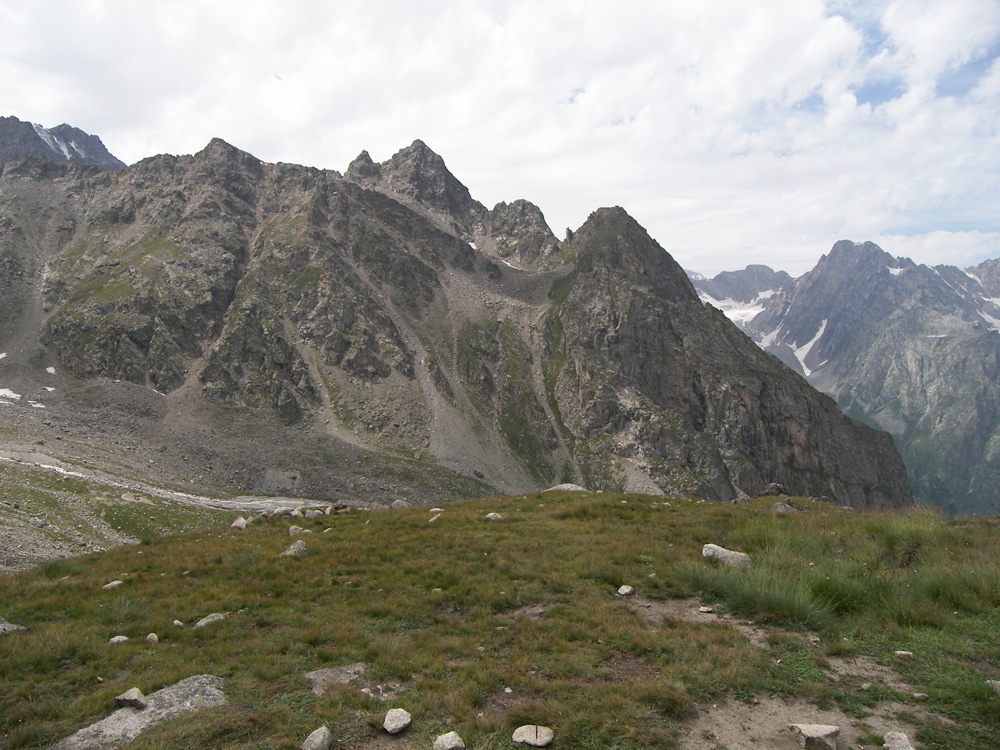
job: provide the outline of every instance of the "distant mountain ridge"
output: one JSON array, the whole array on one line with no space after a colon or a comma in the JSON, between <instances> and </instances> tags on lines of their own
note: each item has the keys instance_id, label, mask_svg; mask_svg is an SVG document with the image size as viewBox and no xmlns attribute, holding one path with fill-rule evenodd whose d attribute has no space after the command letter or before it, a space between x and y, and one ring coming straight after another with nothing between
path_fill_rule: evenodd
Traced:
<instances>
[{"instance_id":1,"label":"distant mountain ridge","mask_svg":"<svg viewBox=\"0 0 1000 750\"><path fill-rule=\"evenodd\" d=\"M695 281L703 300L731 314L756 342L836 399L846 413L892 433L903 456L916 498L959 513L1000 513L1000 260L989 260L968 269L942 265L933 268L890 255L874 244L839 241L805 276L777 285L759 266L728 274L722 280Z\"/></svg>"},{"instance_id":2,"label":"distant mountain ridge","mask_svg":"<svg viewBox=\"0 0 1000 750\"><path fill-rule=\"evenodd\" d=\"M363 152L343 174L293 165L268 164L218 139L194 156L156 156L115 172L24 159L3 165L0 181L0 283L7 301L0 329L0 387L25 389L25 399L0 410L0 419L17 417L51 445L48 429L82 435L142 472L161 471L166 479L207 475L228 491L355 495L419 499L526 490L571 480L594 489L693 494L716 500L737 500L779 482L798 495L826 496L856 507L898 506L912 501L902 464L887 435L845 418L836 405L746 339L725 317L704 307L681 268L622 208L600 208L563 243L554 238L537 206L522 200L484 208L450 172L441 157L419 140L377 165Z\"/></svg>"},{"instance_id":3,"label":"distant mountain ridge","mask_svg":"<svg viewBox=\"0 0 1000 750\"><path fill-rule=\"evenodd\" d=\"M124 168L126 164L110 154L100 139L77 128L64 124L48 129L36 124L27 123L12 117L0 117L0 163L9 162L22 158L33 157L43 158L51 161L89 164L106 171Z\"/></svg>"}]
</instances>

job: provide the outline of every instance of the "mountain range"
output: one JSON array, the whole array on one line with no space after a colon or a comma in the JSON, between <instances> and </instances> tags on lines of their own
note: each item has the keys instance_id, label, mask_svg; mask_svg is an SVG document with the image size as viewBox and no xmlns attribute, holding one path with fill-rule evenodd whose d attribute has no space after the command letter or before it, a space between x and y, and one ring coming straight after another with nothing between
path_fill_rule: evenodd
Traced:
<instances>
[{"instance_id":1,"label":"mountain range","mask_svg":"<svg viewBox=\"0 0 1000 750\"><path fill-rule=\"evenodd\" d=\"M12 116L0 118L0 162L8 162L19 158L36 157L52 161L94 165L103 170L114 170L126 167L125 163L113 156L106 148L100 138L69 125L63 124L53 128L45 128L41 125L24 122Z\"/></svg>"},{"instance_id":2,"label":"mountain range","mask_svg":"<svg viewBox=\"0 0 1000 750\"><path fill-rule=\"evenodd\" d=\"M840 241L806 274L797 279L760 265L694 282L703 301L726 312L758 344L804 376L813 385L834 397L845 413L892 434L906 465L916 500L944 508L953 515L1000 513L1000 260L989 260L970 268L941 265L933 268L891 255L874 244Z\"/></svg>"},{"instance_id":3,"label":"mountain range","mask_svg":"<svg viewBox=\"0 0 1000 750\"><path fill-rule=\"evenodd\" d=\"M364 152L342 173L288 164L268 164L218 139L193 156L158 155L117 170L27 156L3 163L0 185L0 426L10 444L177 485L228 492L424 501L540 488L557 482L661 494L684 493L725 502L759 494L773 482L798 495L824 496L854 507L898 506L912 502L905 471L889 436L844 416L837 404L753 343L720 312L705 307L678 264L621 208L601 208L561 242L551 233L539 208L522 199L488 208L476 201L434 152L419 140L378 165Z\"/></svg>"}]
</instances>

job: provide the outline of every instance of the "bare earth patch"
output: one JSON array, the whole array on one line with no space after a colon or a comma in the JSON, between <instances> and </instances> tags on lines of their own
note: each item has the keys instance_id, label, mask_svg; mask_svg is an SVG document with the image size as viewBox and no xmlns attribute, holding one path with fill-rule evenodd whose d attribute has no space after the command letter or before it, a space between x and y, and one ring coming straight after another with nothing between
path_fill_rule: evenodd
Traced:
<instances>
[{"instance_id":1,"label":"bare earth patch","mask_svg":"<svg viewBox=\"0 0 1000 750\"><path fill-rule=\"evenodd\" d=\"M870 710L870 714L863 719L850 716L835 706L822 709L803 700L758 695L751 702L729 699L699 708L695 717L679 729L678 750L707 750L718 747L728 750L756 750L764 746L772 750L795 750L800 747L797 736L786 728L788 724L832 724L842 729L837 741L838 750L849 750L865 746L860 742L865 736L882 735L889 731L904 732L913 742L916 730L912 722L898 717L903 714L924 721L931 715L923 703L885 702ZM659 628L668 620L699 624L725 624L735 629L760 648L768 648L768 635L776 633L815 642L817 638L806 638L796 633L765 629L718 612L694 598L659 601L640 597L632 597L622 601L651 628ZM859 691L880 685L901 693L914 691L890 667L879 664L870 655L848 657L828 657L825 671L829 679L843 689ZM943 716L932 714L936 721L952 723ZM631 679L646 679L634 675Z\"/></svg>"},{"instance_id":2,"label":"bare earth patch","mask_svg":"<svg viewBox=\"0 0 1000 750\"><path fill-rule=\"evenodd\" d=\"M863 719L852 718L835 708L821 709L803 700L762 697L751 703L729 700L701 708L695 718L681 730L677 750L704 750L718 746L733 750L757 750L762 747L771 750L797 750L801 747L796 736L786 728L789 723L829 724L839 726L842 731L836 741L838 750L847 750L862 747L861 739L866 735L882 735L890 731L905 732L912 743L915 736L915 726L894 717L900 711L911 710L912 706L895 703L882 704L869 716Z\"/></svg>"}]
</instances>

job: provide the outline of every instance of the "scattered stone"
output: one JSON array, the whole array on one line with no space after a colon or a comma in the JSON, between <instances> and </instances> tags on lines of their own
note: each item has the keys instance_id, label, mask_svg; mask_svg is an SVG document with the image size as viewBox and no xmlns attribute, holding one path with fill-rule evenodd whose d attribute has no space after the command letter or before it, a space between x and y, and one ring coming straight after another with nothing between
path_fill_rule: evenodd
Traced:
<instances>
[{"instance_id":1,"label":"scattered stone","mask_svg":"<svg viewBox=\"0 0 1000 750\"><path fill-rule=\"evenodd\" d=\"M309 510L305 511L303 515L307 519L315 518L324 515L323 511L312 509L314 510Z\"/></svg>"},{"instance_id":2,"label":"scattered stone","mask_svg":"<svg viewBox=\"0 0 1000 750\"><path fill-rule=\"evenodd\" d=\"M896 650L894 653L895 658L900 660L907 661L912 661L914 658L914 654L909 651Z\"/></svg>"},{"instance_id":3,"label":"scattered stone","mask_svg":"<svg viewBox=\"0 0 1000 750\"><path fill-rule=\"evenodd\" d=\"M279 557L300 557L306 554L307 550L307 546L302 540L298 540L283 552L279 554Z\"/></svg>"},{"instance_id":4,"label":"scattered stone","mask_svg":"<svg viewBox=\"0 0 1000 750\"><path fill-rule=\"evenodd\" d=\"M109 639L109 644L116 644L123 643L129 640L128 637L122 635L118 635Z\"/></svg>"},{"instance_id":5,"label":"scattered stone","mask_svg":"<svg viewBox=\"0 0 1000 750\"><path fill-rule=\"evenodd\" d=\"M225 619L226 615L223 613L213 613L198 621L193 627L195 629L201 628L219 621Z\"/></svg>"},{"instance_id":6,"label":"scattered stone","mask_svg":"<svg viewBox=\"0 0 1000 750\"><path fill-rule=\"evenodd\" d=\"M704 559L714 559L725 564L737 567L750 567L752 563L751 557L744 553L729 550L720 546L713 544L704 544L702 552Z\"/></svg>"},{"instance_id":7,"label":"scattered stone","mask_svg":"<svg viewBox=\"0 0 1000 750\"><path fill-rule=\"evenodd\" d=\"M115 698L115 704L117 708L130 707L141 710L146 708L147 704L141 691L137 688L133 687Z\"/></svg>"},{"instance_id":8,"label":"scattered stone","mask_svg":"<svg viewBox=\"0 0 1000 750\"><path fill-rule=\"evenodd\" d=\"M241 516L235 519L231 525L232 529L240 530L244 530L247 525L247 520Z\"/></svg>"},{"instance_id":9,"label":"scattered stone","mask_svg":"<svg viewBox=\"0 0 1000 750\"><path fill-rule=\"evenodd\" d=\"M361 663L355 663L338 667L321 669L304 674L305 678L312 682L312 692L318 696L322 696L327 688L336 684L346 685L354 682L364 675L368 665Z\"/></svg>"},{"instance_id":10,"label":"scattered stone","mask_svg":"<svg viewBox=\"0 0 1000 750\"><path fill-rule=\"evenodd\" d=\"M437 514L430 518L428 522L433 523L437 521L442 515L441 513L437 513Z\"/></svg>"},{"instance_id":11,"label":"scattered stone","mask_svg":"<svg viewBox=\"0 0 1000 750\"><path fill-rule=\"evenodd\" d=\"M1000 681L996 680L987 680L986 685L992 689L997 693L1000 694Z\"/></svg>"},{"instance_id":12,"label":"scattered stone","mask_svg":"<svg viewBox=\"0 0 1000 750\"><path fill-rule=\"evenodd\" d=\"M131 742L144 730L194 710L225 705L226 699L220 679L210 675L198 675L186 679L144 697L146 707L143 711L128 707L119 709L104 719L50 746L52 750L93 750L97 748L116 748Z\"/></svg>"},{"instance_id":13,"label":"scattered stone","mask_svg":"<svg viewBox=\"0 0 1000 750\"><path fill-rule=\"evenodd\" d=\"M146 642L152 645L156 645L159 641L158 637L156 633L150 633L145 638Z\"/></svg>"},{"instance_id":14,"label":"scattered stone","mask_svg":"<svg viewBox=\"0 0 1000 750\"><path fill-rule=\"evenodd\" d=\"M564 483L549 488L543 491L544 492L560 491L569 492L587 492L586 488L580 486L572 483Z\"/></svg>"},{"instance_id":15,"label":"scattered stone","mask_svg":"<svg viewBox=\"0 0 1000 750\"><path fill-rule=\"evenodd\" d=\"M304 529L302 527L295 525L291 525L288 530L288 536L294 536L303 533Z\"/></svg>"},{"instance_id":16,"label":"scattered stone","mask_svg":"<svg viewBox=\"0 0 1000 750\"><path fill-rule=\"evenodd\" d=\"M836 738L840 732L840 728L834 725L814 724L788 724L787 728L791 731L797 733L801 746L807 750L836 750Z\"/></svg>"},{"instance_id":17,"label":"scattered stone","mask_svg":"<svg viewBox=\"0 0 1000 750\"><path fill-rule=\"evenodd\" d=\"M714 608L707 606L701 606L698 611L702 614L709 614L714 612Z\"/></svg>"},{"instance_id":18,"label":"scattered stone","mask_svg":"<svg viewBox=\"0 0 1000 750\"><path fill-rule=\"evenodd\" d=\"M492 512L486 515L486 520L502 520L502 515Z\"/></svg>"},{"instance_id":19,"label":"scattered stone","mask_svg":"<svg viewBox=\"0 0 1000 750\"><path fill-rule=\"evenodd\" d=\"M925 702L929 700L928 694L924 693L916 692L918 693L913 693L912 697L914 701L921 702Z\"/></svg>"},{"instance_id":20,"label":"scattered stone","mask_svg":"<svg viewBox=\"0 0 1000 750\"><path fill-rule=\"evenodd\" d=\"M454 730L446 734L438 736L435 740L433 746L433 750L464 750L466 746L463 740Z\"/></svg>"},{"instance_id":21,"label":"scattered stone","mask_svg":"<svg viewBox=\"0 0 1000 750\"><path fill-rule=\"evenodd\" d=\"M328 727L324 725L311 733L300 747L303 750L329 750L332 744L332 735Z\"/></svg>"},{"instance_id":22,"label":"scattered stone","mask_svg":"<svg viewBox=\"0 0 1000 750\"><path fill-rule=\"evenodd\" d=\"M24 629L23 626L17 625L13 623L7 622L4 618L0 617L0 634L4 634L18 630Z\"/></svg>"},{"instance_id":23,"label":"scattered stone","mask_svg":"<svg viewBox=\"0 0 1000 750\"><path fill-rule=\"evenodd\" d=\"M785 487L778 483L769 483L763 492L761 496L773 496L786 495L788 494Z\"/></svg>"},{"instance_id":24,"label":"scattered stone","mask_svg":"<svg viewBox=\"0 0 1000 750\"><path fill-rule=\"evenodd\" d=\"M515 743L524 744L534 747L545 747L552 743L554 737L554 733L552 729L546 726L530 725L525 725L518 728L513 734L512 739Z\"/></svg>"},{"instance_id":25,"label":"scattered stone","mask_svg":"<svg viewBox=\"0 0 1000 750\"><path fill-rule=\"evenodd\" d=\"M389 506L393 509L402 509L410 507L410 503L401 499L397 499Z\"/></svg>"},{"instance_id":26,"label":"scattered stone","mask_svg":"<svg viewBox=\"0 0 1000 750\"><path fill-rule=\"evenodd\" d=\"M386 732L393 735L398 734L409 726L411 722L411 717L410 713L403 709L399 708L389 709L384 719L383 727Z\"/></svg>"},{"instance_id":27,"label":"scattered stone","mask_svg":"<svg viewBox=\"0 0 1000 750\"><path fill-rule=\"evenodd\" d=\"M301 510L297 509L291 511L288 515L291 517L296 518L302 518L303 514Z\"/></svg>"},{"instance_id":28,"label":"scattered stone","mask_svg":"<svg viewBox=\"0 0 1000 750\"><path fill-rule=\"evenodd\" d=\"M176 627L184 627L184 623L177 619L175 619L172 624Z\"/></svg>"},{"instance_id":29,"label":"scattered stone","mask_svg":"<svg viewBox=\"0 0 1000 750\"><path fill-rule=\"evenodd\" d=\"M114 580L102 586L102 590L110 590L118 587L123 585L123 581L119 580Z\"/></svg>"},{"instance_id":30,"label":"scattered stone","mask_svg":"<svg viewBox=\"0 0 1000 750\"><path fill-rule=\"evenodd\" d=\"M889 732L884 735L884 742L883 747L887 750L914 750L906 734L901 732Z\"/></svg>"},{"instance_id":31,"label":"scattered stone","mask_svg":"<svg viewBox=\"0 0 1000 750\"><path fill-rule=\"evenodd\" d=\"M777 501L771 508L771 514L784 514L795 513L800 510L787 502Z\"/></svg>"},{"instance_id":32,"label":"scattered stone","mask_svg":"<svg viewBox=\"0 0 1000 750\"><path fill-rule=\"evenodd\" d=\"M622 585L617 591L617 596L624 597L630 596L634 594L635 590L632 586L626 585Z\"/></svg>"},{"instance_id":33,"label":"scattered stone","mask_svg":"<svg viewBox=\"0 0 1000 750\"><path fill-rule=\"evenodd\" d=\"M435 507L436 508L431 508L429 512L432 513L439 513L443 512L444 509Z\"/></svg>"}]
</instances>

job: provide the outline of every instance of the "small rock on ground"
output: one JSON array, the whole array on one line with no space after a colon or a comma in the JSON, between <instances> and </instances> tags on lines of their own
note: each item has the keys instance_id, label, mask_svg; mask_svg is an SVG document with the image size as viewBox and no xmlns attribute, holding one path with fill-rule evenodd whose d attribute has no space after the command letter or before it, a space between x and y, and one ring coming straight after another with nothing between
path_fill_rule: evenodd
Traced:
<instances>
[{"instance_id":1,"label":"small rock on ground","mask_svg":"<svg viewBox=\"0 0 1000 750\"><path fill-rule=\"evenodd\" d=\"M515 743L526 744L533 747L545 747L552 743L554 736L554 731L550 728L545 726L531 725L526 725L518 728L513 734L512 739Z\"/></svg>"},{"instance_id":2,"label":"small rock on ground","mask_svg":"<svg viewBox=\"0 0 1000 750\"><path fill-rule=\"evenodd\" d=\"M332 735L327 726L322 726L311 733L300 747L303 750L329 750L332 744Z\"/></svg>"},{"instance_id":3,"label":"small rock on ground","mask_svg":"<svg viewBox=\"0 0 1000 750\"><path fill-rule=\"evenodd\" d=\"M238 530L244 530L247 525L247 520L241 516L236 519L232 523L230 528Z\"/></svg>"},{"instance_id":4,"label":"small rock on ground","mask_svg":"<svg viewBox=\"0 0 1000 750\"><path fill-rule=\"evenodd\" d=\"M633 595L635 593L635 589L631 586L627 585L622 585L617 591L617 596L624 597Z\"/></svg>"},{"instance_id":5,"label":"small rock on ground","mask_svg":"<svg viewBox=\"0 0 1000 750\"><path fill-rule=\"evenodd\" d=\"M494 512L486 514L486 520L502 520L502 515Z\"/></svg>"},{"instance_id":6,"label":"small rock on ground","mask_svg":"<svg viewBox=\"0 0 1000 750\"><path fill-rule=\"evenodd\" d=\"M152 645L156 645L159 641L158 637L156 633L149 633L146 637L146 642Z\"/></svg>"},{"instance_id":7,"label":"small rock on ground","mask_svg":"<svg viewBox=\"0 0 1000 750\"><path fill-rule=\"evenodd\" d=\"M307 550L307 546L302 540L298 540L283 552L279 554L279 557L300 557L306 554Z\"/></svg>"},{"instance_id":8,"label":"small rock on ground","mask_svg":"<svg viewBox=\"0 0 1000 750\"><path fill-rule=\"evenodd\" d=\"M118 587L123 585L123 581L119 580L114 580L102 586L102 590L110 590Z\"/></svg>"},{"instance_id":9,"label":"small rock on ground","mask_svg":"<svg viewBox=\"0 0 1000 750\"><path fill-rule=\"evenodd\" d=\"M18 630L22 630L24 626L17 625L8 621L1 617L0 618L0 634L4 634Z\"/></svg>"},{"instance_id":10,"label":"small rock on ground","mask_svg":"<svg viewBox=\"0 0 1000 750\"><path fill-rule=\"evenodd\" d=\"M883 747L887 750L914 750L906 734L899 732L889 732L884 735L884 742Z\"/></svg>"},{"instance_id":11,"label":"small rock on ground","mask_svg":"<svg viewBox=\"0 0 1000 750\"><path fill-rule=\"evenodd\" d=\"M130 639L126 636L121 635L117 635L109 639L109 644L116 644L125 642Z\"/></svg>"},{"instance_id":12,"label":"small rock on ground","mask_svg":"<svg viewBox=\"0 0 1000 750\"><path fill-rule=\"evenodd\" d=\"M466 747L464 742L457 732L451 731L446 734L438 736L435 740L433 746L433 750L462 750Z\"/></svg>"},{"instance_id":13,"label":"small rock on ground","mask_svg":"<svg viewBox=\"0 0 1000 750\"><path fill-rule=\"evenodd\" d=\"M410 713L403 709L399 708L389 709L384 719L383 727L386 732L395 735L407 728L411 722L411 717Z\"/></svg>"},{"instance_id":14,"label":"small rock on ground","mask_svg":"<svg viewBox=\"0 0 1000 750\"><path fill-rule=\"evenodd\" d=\"M726 564L736 567L750 567L752 563L750 556L744 553L733 551L714 544L704 544L702 552L704 559L714 559Z\"/></svg>"},{"instance_id":15,"label":"small rock on ground","mask_svg":"<svg viewBox=\"0 0 1000 750\"><path fill-rule=\"evenodd\" d=\"M328 687L338 684L346 685L356 681L363 676L367 668L366 664L362 662L330 668L326 668L309 672L304 675L312 684L312 692L318 696L322 696Z\"/></svg>"},{"instance_id":16,"label":"small rock on ground","mask_svg":"<svg viewBox=\"0 0 1000 750\"><path fill-rule=\"evenodd\" d=\"M147 704L141 691L137 688L133 687L114 698L116 707L120 708L125 707L130 707L142 710L146 708Z\"/></svg>"},{"instance_id":17,"label":"small rock on ground","mask_svg":"<svg viewBox=\"0 0 1000 750\"><path fill-rule=\"evenodd\" d=\"M906 661L912 661L915 655L909 651L896 650L894 653L895 658Z\"/></svg>"},{"instance_id":18,"label":"small rock on ground","mask_svg":"<svg viewBox=\"0 0 1000 750\"><path fill-rule=\"evenodd\" d=\"M211 675L198 675L184 680L145 696L146 708L140 711L129 707L119 709L104 719L50 746L50 750L102 750L120 747L134 740L143 730L179 716L193 710L220 706L226 703L221 680Z\"/></svg>"},{"instance_id":19,"label":"small rock on ground","mask_svg":"<svg viewBox=\"0 0 1000 750\"><path fill-rule=\"evenodd\" d=\"M840 732L840 728L834 725L816 724L789 724L788 729L798 734L800 744L807 750L837 750L836 739Z\"/></svg>"},{"instance_id":20,"label":"small rock on ground","mask_svg":"<svg viewBox=\"0 0 1000 750\"><path fill-rule=\"evenodd\" d=\"M197 629L222 620L227 616L223 613L213 613L198 621L192 628Z\"/></svg>"}]
</instances>

